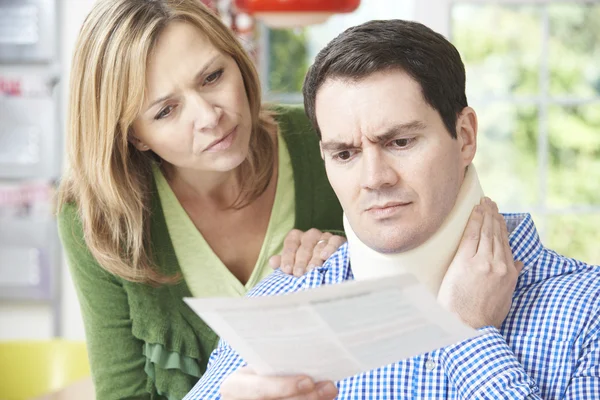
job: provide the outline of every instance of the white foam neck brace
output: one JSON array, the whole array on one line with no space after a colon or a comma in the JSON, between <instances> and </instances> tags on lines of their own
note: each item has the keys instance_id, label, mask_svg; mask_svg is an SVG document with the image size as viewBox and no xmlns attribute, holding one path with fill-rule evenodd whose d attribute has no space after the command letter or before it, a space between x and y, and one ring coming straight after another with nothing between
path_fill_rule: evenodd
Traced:
<instances>
[{"instance_id":1,"label":"white foam neck brace","mask_svg":"<svg viewBox=\"0 0 600 400\"><path fill-rule=\"evenodd\" d=\"M433 236L420 246L405 252L393 254L385 254L377 252L361 242L352 229L345 215L343 219L345 231L348 241L351 268L355 279L360 280L392 275L400 273L411 273L436 296L446 271L455 254L470 215L475 205L479 204L483 194L474 166L470 164L458 195L455 205L439 229Z\"/></svg>"}]
</instances>

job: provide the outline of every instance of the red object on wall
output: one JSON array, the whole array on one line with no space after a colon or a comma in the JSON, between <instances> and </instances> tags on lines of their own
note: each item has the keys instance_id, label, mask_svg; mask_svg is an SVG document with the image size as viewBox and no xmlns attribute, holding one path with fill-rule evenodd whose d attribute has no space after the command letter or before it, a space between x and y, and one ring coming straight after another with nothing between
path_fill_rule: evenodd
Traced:
<instances>
[{"instance_id":1,"label":"red object on wall","mask_svg":"<svg viewBox=\"0 0 600 400\"><path fill-rule=\"evenodd\" d=\"M360 5L360 0L271 0L235 0L236 7L240 10L250 14L254 13L277 12L285 12L336 13L348 13L354 11Z\"/></svg>"},{"instance_id":2,"label":"red object on wall","mask_svg":"<svg viewBox=\"0 0 600 400\"><path fill-rule=\"evenodd\" d=\"M219 0L201 0L201 4L202 3L212 10L215 11L217 11L217 7L216 2L217 1Z\"/></svg>"}]
</instances>

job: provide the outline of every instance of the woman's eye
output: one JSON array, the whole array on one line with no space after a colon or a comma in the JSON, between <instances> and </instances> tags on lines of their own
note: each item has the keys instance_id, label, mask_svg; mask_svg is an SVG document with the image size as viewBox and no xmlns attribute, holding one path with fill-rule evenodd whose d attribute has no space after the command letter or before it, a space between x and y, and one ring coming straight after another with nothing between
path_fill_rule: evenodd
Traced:
<instances>
[{"instance_id":1,"label":"woman's eye","mask_svg":"<svg viewBox=\"0 0 600 400\"><path fill-rule=\"evenodd\" d=\"M223 69L221 69L219 70L214 72L209 75L205 78L204 84L210 84L215 82L220 78L223 73Z\"/></svg>"},{"instance_id":2,"label":"woman's eye","mask_svg":"<svg viewBox=\"0 0 600 400\"><path fill-rule=\"evenodd\" d=\"M155 119L158 120L162 119L166 117L171 113L174 108L174 106L168 106L164 108L156 115Z\"/></svg>"}]
</instances>

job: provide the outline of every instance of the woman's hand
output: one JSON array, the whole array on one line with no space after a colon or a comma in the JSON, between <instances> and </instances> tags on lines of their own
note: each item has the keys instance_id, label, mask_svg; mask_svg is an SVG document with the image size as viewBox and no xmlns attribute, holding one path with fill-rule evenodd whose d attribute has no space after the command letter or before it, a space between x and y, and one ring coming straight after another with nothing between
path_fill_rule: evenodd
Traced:
<instances>
[{"instance_id":1,"label":"woman's hand","mask_svg":"<svg viewBox=\"0 0 600 400\"><path fill-rule=\"evenodd\" d=\"M311 270L322 265L340 246L346 242L345 237L334 235L328 232L323 232L314 228L305 232L295 229L289 232L284 241L284 246L282 254L271 257L269 261L272 268L280 268L284 273L291 274L298 277Z\"/></svg>"}]
</instances>

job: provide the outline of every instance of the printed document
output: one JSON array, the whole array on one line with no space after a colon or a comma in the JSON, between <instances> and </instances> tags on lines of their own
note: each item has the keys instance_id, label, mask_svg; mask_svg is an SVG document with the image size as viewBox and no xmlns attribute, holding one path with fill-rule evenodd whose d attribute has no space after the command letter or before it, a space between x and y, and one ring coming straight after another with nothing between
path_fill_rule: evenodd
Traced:
<instances>
[{"instance_id":1,"label":"printed document","mask_svg":"<svg viewBox=\"0 0 600 400\"><path fill-rule=\"evenodd\" d=\"M185 298L186 302L222 339L228 342L257 373L268 375L306 374L316 380L337 380L453 344L477 335L477 331L465 325L455 316L442 308L431 293L409 273L369 280L345 282L278 296L247 298Z\"/></svg>"}]
</instances>

